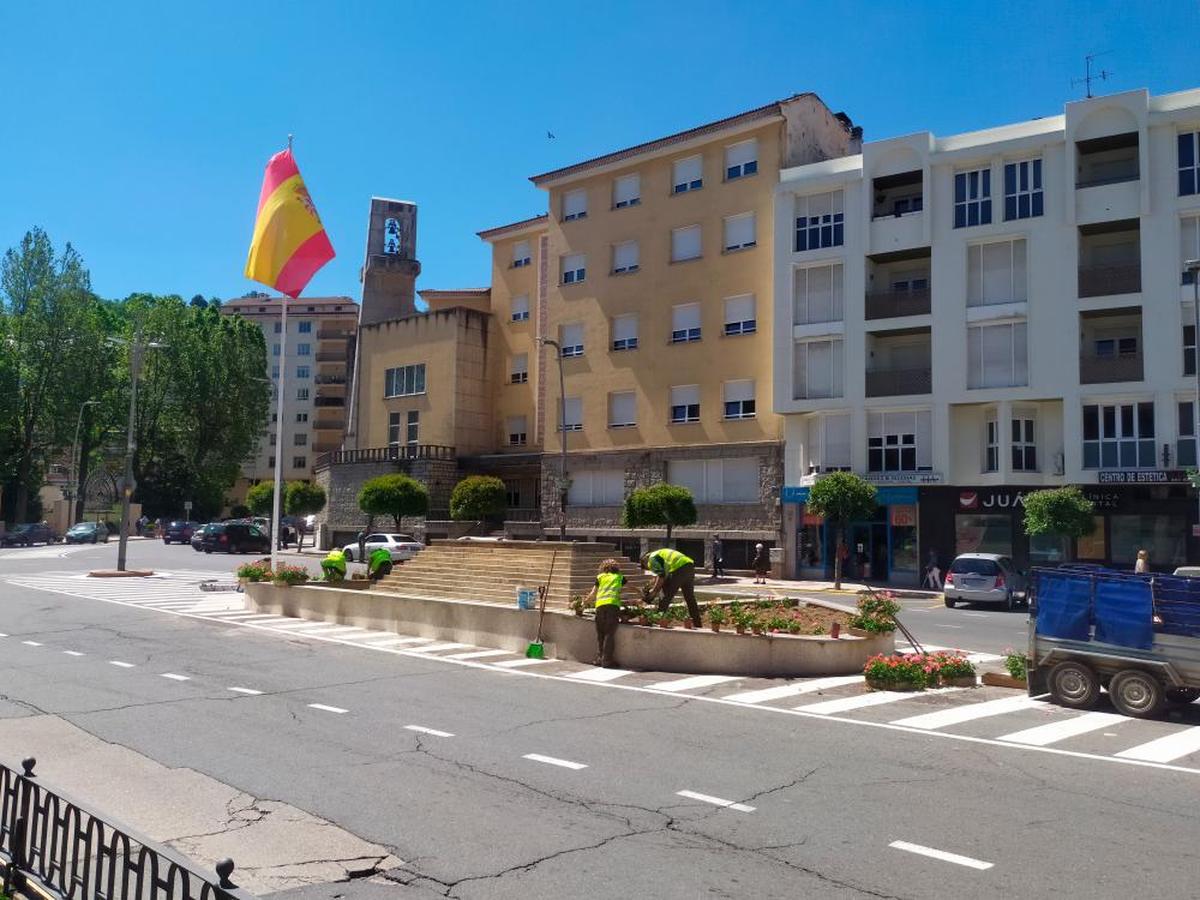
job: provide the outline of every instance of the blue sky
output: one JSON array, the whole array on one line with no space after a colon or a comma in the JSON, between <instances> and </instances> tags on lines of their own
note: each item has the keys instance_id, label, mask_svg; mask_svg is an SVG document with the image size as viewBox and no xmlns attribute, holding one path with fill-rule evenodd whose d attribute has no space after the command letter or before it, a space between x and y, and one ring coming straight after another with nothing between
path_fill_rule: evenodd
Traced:
<instances>
[{"instance_id":1,"label":"blue sky","mask_svg":"<svg viewBox=\"0 0 1200 900\"><path fill-rule=\"evenodd\" d=\"M1086 52L1105 52L1096 62L1116 74L1099 92L1149 88L1155 94L1200 86L1195 48L1200 12L1197 2L841 2L562 2L480 3L268 2L0 3L0 249L14 245L28 228L41 225L58 244L70 240L86 258L96 291L111 298L138 291L234 297L256 287L241 276L264 164L295 133L297 159L339 256L314 278L309 293L358 295L368 201L375 194L419 203L418 252L423 265L421 288L486 285L490 259L474 232L544 211L546 201L527 176L812 89L864 127L867 140L927 129L944 135L1060 112L1064 101L1083 95L1070 81L1082 74Z\"/></svg>"}]
</instances>

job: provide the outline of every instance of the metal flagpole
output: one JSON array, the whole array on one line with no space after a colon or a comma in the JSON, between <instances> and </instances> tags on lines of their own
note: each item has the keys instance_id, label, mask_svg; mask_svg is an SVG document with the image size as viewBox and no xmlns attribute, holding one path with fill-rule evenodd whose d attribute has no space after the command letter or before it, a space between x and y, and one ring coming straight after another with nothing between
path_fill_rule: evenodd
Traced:
<instances>
[{"instance_id":1,"label":"metal flagpole","mask_svg":"<svg viewBox=\"0 0 1200 900\"><path fill-rule=\"evenodd\" d=\"M284 400L286 388L287 316L287 295L281 294L281 325L279 367L280 373L277 385L277 413L276 444L271 531L271 567L273 572L277 567L280 547L281 519L283 508L283 482L282 478L284 445ZM292 149L293 135L288 134L288 151Z\"/></svg>"}]
</instances>

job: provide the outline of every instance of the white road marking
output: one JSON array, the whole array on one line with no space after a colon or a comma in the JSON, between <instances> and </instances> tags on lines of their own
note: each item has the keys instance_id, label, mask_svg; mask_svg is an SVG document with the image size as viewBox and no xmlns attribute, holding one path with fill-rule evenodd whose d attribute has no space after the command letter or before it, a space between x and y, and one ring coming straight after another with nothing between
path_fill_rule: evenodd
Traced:
<instances>
[{"instance_id":1,"label":"white road marking","mask_svg":"<svg viewBox=\"0 0 1200 900\"><path fill-rule=\"evenodd\" d=\"M1118 758L1159 763L1168 763L1185 756L1200 751L1200 728L1195 726L1128 749L1115 754Z\"/></svg>"},{"instance_id":2,"label":"white road marking","mask_svg":"<svg viewBox=\"0 0 1200 900\"><path fill-rule=\"evenodd\" d=\"M122 668L132 668L136 665L130 663L117 660L111 660L108 662L112 665Z\"/></svg>"},{"instance_id":3,"label":"white road marking","mask_svg":"<svg viewBox=\"0 0 1200 900\"><path fill-rule=\"evenodd\" d=\"M483 664L506 669L512 669L541 664L548 662L550 660L533 658L520 658L518 659L498 662L489 664L485 663Z\"/></svg>"},{"instance_id":4,"label":"white road marking","mask_svg":"<svg viewBox=\"0 0 1200 900\"><path fill-rule=\"evenodd\" d=\"M969 617L981 617L985 618L989 617L987 613L971 612L963 612L962 615Z\"/></svg>"},{"instance_id":5,"label":"white road marking","mask_svg":"<svg viewBox=\"0 0 1200 900\"><path fill-rule=\"evenodd\" d=\"M863 675L852 675L821 678L770 688L734 694L721 698L732 702L753 704L820 691L824 689L864 683Z\"/></svg>"},{"instance_id":6,"label":"white road marking","mask_svg":"<svg viewBox=\"0 0 1200 900\"><path fill-rule=\"evenodd\" d=\"M348 637L352 634L364 631L360 628L347 626L331 626L325 628L309 630L302 633L305 636L310 636L331 637L336 636L340 638Z\"/></svg>"},{"instance_id":7,"label":"white road marking","mask_svg":"<svg viewBox=\"0 0 1200 900\"><path fill-rule=\"evenodd\" d=\"M454 737L455 735L451 733L423 726L415 725L405 725L405 729L416 732L439 737Z\"/></svg>"},{"instance_id":8,"label":"white road marking","mask_svg":"<svg viewBox=\"0 0 1200 900\"><path fill-rule=\"evenodd\" d=\"M1046 705L1024 695L1013 697L1007 697L996 700L972 704L896 720L890 724L907 727L931 730L938 729L979 719L1037 707Z\"/></svg>"},{"instance_id":9,"label":"white road marking","mask_svg":"<svg viewBox=\"0 0 1200 900\"><path fill-rule=\"evenodd\" d=\"M889 847L979 870L986 870L992 868L994 864L973 858L903 841L893 841Z\"/></svg>"},{"instance_id":10,"label":"white road marking","mask_svg":"<svg viewBox=\"0 0 1200 900\"><path fill-rule=\"evenodd\" d=\"M63 650L63 654L75 657L80 657L86 655L83 653L78 651L70 650Z\"/></svg>"},{"instance_id":11,"label":"white road marking","mask_svg":"<svg viewBox=\"0 0 1200 900\"><path fill-rule=\"evenodd\" d=\"M671 692L677 692L703 688L739 679L743 676L707 675L699 675L680 679L660 682L649 685L647 689Z\"/></svg>"},{"instance_id":12,"label":"white road marking","mask_svg":"<svg viewBox=\"0 0 1200 900\"><path fill-rule=\"evenodd\" d=\"M1125 717L1117 714L1101 712L1091 712L1069 719L1050 723L1001 736L998 740L1037 746L1045 746L1062 740L1103 729L1129 720Z\"/></svg>"},{"instance_id":13,"label":"white road marking","mask_svg":"<svg viewBox=\"0 0 1200 900\"><path fill-rule=\"evenodd\" d=\"M831 715L914 698L915 694L911 692L878 691L869 693L810 704L794 708L795 710L822 715ZM958 688L941 688L922 692L924 695L947 693L964 689Z\"/></svg>"},{"instance_id":14,"label":"white road marking","mask_svg":"<svg viewBox=\"0 0 1200 900\"><path fill-rule=\"evenodd\" d=\"M263 691L238 686L228 687L229 691L247 695L261 695Z\"/></svg>"},{"instance_id":15,"label":"white road marking","mask_svg":"<svg viewBox=\"0 0 1200 900\"><path fill-rule=\"evenodd\" d=\"M755 810L755 807L727 800L721 798L686 790L682 790L675 793L682 797L712 804L718 806L732 809L743 812L751 812Z\"/></svg>"},{"instance_id":16,"label":"white road marking","mask_svg":"<svg viewBox=\"0 0 1200 900\"><path fill-rule=\"evenodd\" d=\"M373 648L389 648L407 644L430 642L430 639L422 638L394 638L387 641L379 641L366 646Z\"/></svg>"},{"instance_id":17,"label":"white road marking","mask_svg":"<svg viewBox=\"0 0 1200 900\"><path fill-rule=\"evenodd\" d=\"M460 660L486 658L507 655L511 655L511 651L503 650L478 650L465 653L453 654L447 656L446 658Z\"/></svg>"},{"instance_id":18,"label":"white road marking","mask_svg":"<svg viewBox=\"0 0 1200 900\"><path fill-rule=\"evenodd\" d=\"M524 759L540 762L556 766L573 770L587 769L588 765L558 758L531 753L523 755Z\"/></svg>"},{"instance_id":19,"label":"white road marking","mask_svg":"<svg viewBox=\"0 0 1200 900\"><path fill-rule=\"evenodd\" d=\"M947 628L952 629L960 629L965 626L958 625L935 623L935 627Z\"/></svg>"},{"instance_id":20,"label":"white road marking","mask_svg":"<svg viewBox=\"0 0 1200 900\"><path fill-rule=\"evenodd\" d=\"M192 679L188 676L168 672L166 673L161 673L161 677L176 681L188 681Z\"/></svg>"},{"instance_id":21,"label":"white road marking","mask_svg":"<svg viewBox=\"0 0 1200 900\"><path fill-rule=\"evenodd\" d=\"M0 633L0 638L5 638L9 637L9 635L4 633Z\"/></svg>"},{"instance_id":22,"label":"white road marking","mask_svg":"<svg viewBox=\"0 0 1200 900\"><path fill-rule=\"evenodd\" d=\"M22 644L34 647L40 647L44 645L42 643L30 640L25 640L21 642Z\"/></svg>"},{"instance_id":23,"label":"white road marking","mask_svg":"<svg viewBox=\"0 0 1200 900\"><path fill-rule=\"evenodd\" d=\"M570 673L566 677L580 681L598 682L602 683L612 681L633 673L629 670L610 668L592 668Z\"/></svg>"},{"instance_id":24,"label":"white road marking","mask_svg":"<svg viewBox=\"0 0 1200 900\"><path fill-rule=\"evenodd\" d=\"M339 714L343 714L348 712L347 709L316 703L311 703L306 705L313 709Z\"/></svg>"},{"instance_id":25,"label":"white road marking","mask_svg":"<svg viewBox=\"0 0 1200 900\"><path fill-rule=\"evenodd\" d=\"M389 643L398 637L394 632L371 632L356 639L356 642L368 646L373 646L384 643Z\"/></svg>"},{"instance_id":26,"label":"white road marking","mask_svg":"<svg viewBox=\"0 0 1200 900\"><path fill-rule=\"evenodd\" d=\"M465 643L447 642L439 643L429 644L425 646L413 648L413 652L424 653L435 653L447 650L456 650L473 646Z\"/></svg>"}]
</instances>

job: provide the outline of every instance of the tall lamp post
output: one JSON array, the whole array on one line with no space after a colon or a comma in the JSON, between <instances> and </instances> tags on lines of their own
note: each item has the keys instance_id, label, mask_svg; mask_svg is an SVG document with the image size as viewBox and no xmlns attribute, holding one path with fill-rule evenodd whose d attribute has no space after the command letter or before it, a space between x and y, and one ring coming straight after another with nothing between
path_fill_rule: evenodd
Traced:
<instances>
[{"instance_id":1,"label":"tall lamp post","mask_svg":"<svg viewBox=\"0 0 1200 900\"><path fill-rule=\"evenodd\" d=\"M1193 368L1196 381L1196 390L1197 394L1193 410L1194 443L1200 450L1200 259L1190 259L1185 262L1185 270L1190 273L1193 286L1193 321L1194 363ZM1200 524L1200 484L1193 483L1193 487L1197 490L1198 522Z\"/></svg>"},{"instance_id":2,"label":"tall lamp post","mask_svg":"<svg viewBox=\"0 0 1200 900\"><path fill-rule=\"evenodd\" d=\"M77 419L72 454L72 474L71 483L73 490L73 495L71 499L70 520L71 525L75 524L80 510L79 501L81 493L80 474L81 462L80 453L79 436L84 409L88 406L96 405L101 401L95 400L86 400L81 403Z\"/></svg>"},{"instance_id":3,"label":"tall lamp post","mask_svg":"<svg viewBox=\"0 0 1200 900\"><path fill-rule=\"evenodd\" d=\"M562 348L558 341L547 338L539 338L539 342L555 348L557 357L560 386L560 460L559 489L560 511L560 541L566 541L566 521L569 484L566 468L566 439L567 435L565 414L566 408L565 381L563 371L563 363Z\"/></svg>"}]
</instances>

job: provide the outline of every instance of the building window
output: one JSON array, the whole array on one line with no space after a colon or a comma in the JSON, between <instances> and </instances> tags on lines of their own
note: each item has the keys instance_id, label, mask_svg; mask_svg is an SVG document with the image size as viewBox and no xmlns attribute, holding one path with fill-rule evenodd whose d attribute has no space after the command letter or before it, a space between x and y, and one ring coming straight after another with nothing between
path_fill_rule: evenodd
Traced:
<instances>
[{"instance_id":1,"label":"building window","mask_svg":"<svg viewBox=\"0 0 1200 900\"><path fill-rule=\"evenodd\" d=\"M884 412L868 413L868 470L872 472L891 473L896 472L927 471L931 469L932 418L929 410L909 412Z\"/></svg>"},{"instance_id":2,"label":"building window","mask_svg":"<svg viewBox=\"0 0 1200 900\"><path fill-rule=\"evenodd\" d=\"M1180 228L1181 240L1180 268L1182 275L1181 282L1185 285L1192 284L1193 274L1186 269L1187 262L1200 258L1200 217L1189 216L1182 219Z\"/></svg>"},{"instance_id":3,"label":"building window","mask_svg":"<svg viewBox=\"0 0 1200 900\"><path fill-rule=\"evenodd\" d=\"M273 345L273 356L278 357L281 355L281 346L278 342Z\"/></svg>"},{"instance_id":4,"label":"building window","mask_svg":"<svg viewBox=\"0 0 1200 900\"><path fill-rule=\"evenodd\" d=\"M724 217L724 250L729 251L750 248L756 246L756 220L754 212Z\"/></svg>"},{"instance_id":5,"label":"building window","mask_svg":"<svg viewBox=\"0 0 1200 900\"><path fill-rule=\"evenodd\" d=\"M992 417L985 422L985 434L984 473L993 473L999 471L999 424L996 418Z\"/></svg>"},{"instance_id":6,"label":"building window","mask_svg":"<svg viewBox=\"0 0 1200 900\"><path fill-rule=\"evenodd\" d=\"M723 387L724 399L724 418L728 420L754 418L756 413L755 390L755 384L753 380L746 379L725 382Z\"/></svg>"},{"instance_id":7,"label":"building window","mask_svg":"<svg viewBox=\"0 0 1200 900\"><path fill-rule=\"evenodd\" d=\"M638 318L635 313L614 317L612 327L612 350L621 351L637 349L638 343Z\"/></svg>"},{"instance_id":8,"label":"building window","mask_svg":"<svg viewBox=\"0 0 1200 900\"><path fill-rule=\"evenodd\" d=\"M1004 164L1005 220L1009 221L1039 216L1043 215L1043 194L1042 159L1035 159Z\"/></svg>"},{"instance_id":9,"label":"building window","mask_svg":"<svg viewBox=\"0 0 1200 900\"><path fill-rule=\"evenodd\" d=\"M273 332L276 334L282 334L282 322L274 322L273 325Z\"/></svg>"},{"instance_id":10,"label":"building window","mask_svg":"<svg viewBox=\"0 0 1200 900\"><path fill-rule=\"evenodd\" d=\"M299 343L297 346L297 356L311 356L311 344L307 343Z\"/></svg>"},{"instance_id":11,"label":"building window","mask_svg":"<svg viewBox=\"0 0 1200 900\"><path fill-rule=\"evenodd\" d=\"M512 267L517 268L531 265L531 254L530 243L527 241L518 241L513 247Z\"/></svg>"},{"instance_id":12,"label":"building window","mask_svg":"<svg viewBox=\"0 0 1200 900\"><path fill-rule=\"evenodd\" d=\"M296 371L296 377L299 379L308 379L310 376L310 367L306 365L298 365Z\"/></svg>"},{"instance_id":13,"label":"building window","mask_svg":"<svg viewBox=\"0 0 1200 900\"><path fill-rule=\"evenodd\" d=\"M568 501L571 506L620 506L624 501L625 489L624 470L619 468L590 470L568 470Z\"/></svg>"},{"instance_id":14,"label":"building window","mask_svg":"<svg viewBox=\"0 0 1200 900\"><path fill-rule=\"evenodd\" d=\"M280 372L280 365L276 364L272 366L271 378L278 379Z\"/></svg>"},{"instance_id":15,"label":"building window","mask_svg":"<svg viewBox=\"0 0 1200 900\"><path fill-rule=\"evenodd\" d=\"M826 265L795 269L794 281L793 308L795 325L841 321L843 317L843 264Z\"/></svg>"},{"instance_id":16,"label":"building window","mask_svg":"<svg viewBox=\"0 0 1200 900\"><path fill-rule=\"evenodd\" d=\"M1196 132L1178 134L1179 195L1184 196L1200 193L1200 146L1200 133Z\"/></svg>"},{"instance_id":17,"label":"building window","mask_svg":"<svg viewBox=\"0 0 1200 900\"><path fill-rule=\"evenodd\" d=\"M1156 468L1154 405L1151 401L1133 404L1089 405L1083 406L1083 469L1113 469Z\"/></svg>"},{"instance_id":18,"label":"building window","mask_svg":"<svg viewBox=\"0 0 1200 900\"><path fill-rule=\"evenodd\" d=\"M528 382L528 353L514 354L511 361L510 374L510 383L515 384L524 384Z\"/></svg>"},{"instance_id":19,"label":"building window","mask_svg":"<svg viewBox=\"0 0 1200 900\"><path fill-rule=\"evenodd\" d=\"M298 433L293 436L293 442L294 446L306 446L308 437L307 433Z\"/></svg>"},{"instance_id":20,"label":"building window","mask_svg":"<svg viewBox=\"0 0 1200 900\"><path fill-rule=\"evenodd\" d=\"M698 385L686 385L670 387L670 420L671 424L695 423L700 421L700 393Z\"/></svg>"},{"instance_id":21,"label":"building window","mask_svg":"<svg viewBox=\"0 0 1200 900\"><path fill-rule=\"evenodd\" d=\"M561 422L560 420L560 431L582 431L582 399L578 397L567 397L560 407Z\"/></svg>"},{"instance_id":22,"label":"building window","mask_svg":"<svg viewBox=\"0 0 1200 900\"><path fill-rule=\"evenodd\" d=\"M563 358L572 358L582 356L584 352L583 327L582 323L571 323L560 326L560 353Z\"/></svg>"},{"instance_id":23,"label":"building window","mask_svg":"<svg viewBox=\"0 0 1200 900\"><path fill-rule=\"evenodd\" d=\"M796 225L795 248L796 252L839 246L843 245L844 235L844 212L842 190L796 198Z\"/></svg>"},{"instance_id":24,"label":"building window","mask_svg":"<svg viewBox=\"0 0 1200 900\"><path fill-rule=\"evenodd\" d=\"M1035 434L1036 423L1034 417L1026 415L1015 415L1011 420L1011 458L1013 471L1036 472L1038 468Z\"/></svg>"},{"instance_id":25,"label":"building window","mask_svg":"<svg viewBox=\"0 0 1200 900\"><path fill-rule=\"evenodd\" d=\"M632 427L636 425L636 392L618 392L609 394L609 427L614 428Z\"/></svg>"},{"instance_id":26,"label":"building window","mask_svg":"<svg viewBox=\"0 0 1200 900\"><path fill-rule=\"evenodd\" d=\"M613 246L613 274L622 274L636 272L639 267L639 243L635 240L620 243Z\"/></svg>"},{"instance_id":27,"label":"building window","mask_svg":"<svg viewBox=\"0 0 1200 900\"><path fill-rule=\"evenodd\" d=\"M509 446L523 446L527 444L527 418L523 416L510 417L506 420L507 442Z\"/></svg>"},{"instance_id":28,"label":"building window","mask_svg":"<svg viewBox=\"0 0 1200 900\"><path fill-rule=\"evenodd\" d=\"M309 414L306 412L300 412L296 414L295 421L298 423L307 423L309 419Z\"/></svg>"},{"instance_id":29,"label":"building window","mask_svg":"<svg viewBox=\"0 0 1200 900\"><path fill-rule=\"evenodd\" d=\"M1196 369L1196 338L1195 325L1183 325L1182 331L1183 341L1183 358L1184 368L1183 373L1186 377L1195 375Z\"/></svg>"},{"instance_id":30,"label":"building window","mask_svg":"<svg viewBox=\"0 0 1200 900\"><path fill-rule=\"evenodd\" d=\"M754 175L757 171L757 142L755 138L729 146L725 150L725 177L728 182L745 176Z\"/></svg>"},{"instance_id":31,"label":"building window","mask_svg":"<svg viewBox=\"0 0 1200 900\"><path fill-rule=\"evenodd\" d=\"M617 209L640 205L640 176L636 173L615 178L613 188L613 208Z\"/></svg>"},{"instance_id":32,"label":"building window","mask_svg":"<svg viewBox=\"0 0 1200 900\"><path fill-rule=\"evenodd\" d=\"M385 397L405 396L426 393L426 379L425 364L414 364L405 366L385 369Z\"/></svg>"},{"instance_id":33,"label":"building window","mask_svg":"<svg viewBox=\"0 0 1200 900\"><path fill-rule=\"evenodd\" d=\"M701 337L701 309L699 303L691 303L672 307L672 322L671 343L681 343L699 341Z\"/></svg>"},{"instance_id":34,"label":"building window","mask_svg":"<svg viewBox=\"0 0 1200 900\"><path fill-rule=\"evenodd\" d=\"M851 424L850 415L845 413L836 413L808 417L807 438L805 445L807 471L814 474L819 472L846 471L851 470Z\"/></svg>"},{"instance_id":35,"label":"building window","mask_svg":"<svg viewBox=\"0 0 1200 900\"><path fill-rule=\"evenodd\" d=\"M1127 337L1095 339L1094 344L1096 357L1105 359L1128 358L1136 357L1138 352L1136 335Z\"/></svg>"},{"instance_id":36,"label":"building window","mask_svg":"<svg viewBox=\"0 0 1200 900\"><path fill-rule=\"evenodd\" d=\"M700 225L693 225L681 228L673 229L671 233L671 262L679 262L699 258L702 254L702 234Z\"/></svg>"},{"instance_id":37,"label":"building window","mask_svg":"<svg viewBox=\"0 0 1200 900\"><path fill-rule=\"evenodd\" d=\"M697 503L751 503L760 501L762 481L758 459L752 457L739 458L667 460L667 483L687 487Z\"/></svg>"},{"instance_id":38,"label":"building window","mask_svg":"<svg viewBox=\"0 0 1200 900\"><path fill-rule=\"evenodd\" d=\"M419 441L419 411L415 410L408 410L406 420L406 441L409 446L416 445Z\"/></svg>"},{"instance_id":39,"label":"building window","mask_svg":"<svg viewBox=\"0 0 1200 900\"><path fill-rule=\"evenodd\" d=\"M278 437L277 433L274 432L269 435L269 442L272 447L276 446Z\"/></svg>"},{"instance_id":40,"label":"building window","mask_svg":"<svg viewBox=\"0 0 1200 900\"><path fill-rule=\"evenodd\" d=\"M726 336L746 335L755 333L757 329L755 298L753 294L726 298L724 302L724 332Z\"/></svg>"},{"instance_id":41,"label":"building window","mask_svg":"<svg viewBox=\"0 0 1200 900\"><path fill-rule=\"evenodd\" d=\"M308 334L312 332L312 320L303 320L298 323L298 333L303 334Z\"/></svg>"},{"instance_id":42,"label":"building window","mask_svg":"<svg viewBox=\"0 0 1200 900\"><path fill-rule=\"evenodd\" d=\"M296 394L296 399L300 401L305 401L309 400L309 388L306 387L302 388L298 388Z\"/></svg>"},{"instance_id":43,"label":"building window","mask_svg":"<svg viewBox=\"0 0 1200 900\"><path fill-rule=\"evenodd\" d=\"M391 446L399 446L400 442L402 417L400 412L390 412L388 418L388 444Z\"/></svg>"},{"instance_id":44,"label":"building window","mask_svg":"<svg viewBox=\"0 0 1200 900\"><path fill-rule=\"evenodd\" d=\"M409 446L415 446L419 440L419 410L410 410L405 413L395 412L389 413L388 424L388 442L390 446L401 446L401 428L403 422L404 430L404 443Z\"/></svg>"},{"instance_id":45,"label":"building window","mask_svg":"<svg viewBox=\"0 0 1200 900\"><path fill-rule=\"evenodd\" d=\"M525 294L512 297L511 306L511 321L516 322L521 322L528 321L530 316L529 297Z\"/></svg>"},{"instance_id":46,"label":"building window","mask_svg":"<svg viewBox=\"0 0 1200 900\"><path fill-rule=\"evenodd\" d=\"M1003 303L1027 301L1027 284L1026 241L1021 239L971 245L967 247L968 267L967 300L968 306L980 306Z\"/></svg>"},{"instance_id":47,"label":"building window","mask_svg":"<svg viewBox=\"0 0 1200 900\"><path fill-rule=\"evenodd\" d=\"M583 282L586 274L585 254L569 254L562 257L562 284L573 284Z\"/></svg>"},{"instance_id":48,"label":"building window","mask_svg":"<svg viewBox=\"0 0 1200 900\"><path fill-rule=\"evenodd\" d=\"M1028 384L1027 335L1026 322L967 327L968 357L967 388L972 389L1021 386Z\"/></svg>"},{"instance_id":49,"label":"building window","mask_svg":"<svg viewBox=\"0 0 1200 900\"><path fill-rule=\"evenodd\" d=\"M292 460L292 467L296 469L302 469L307 468L307 456L294 456Z\"/></svg>"},{"instance_id":50,"label":"building window","mask_svg":"<svg viewBox=\"0 0 1200 900\"><path fill-rule=\"evenodd\" d=\"M276 464L276 456L269 456L268 459L267 467L273 469ZM294 457L294 459L303 459L303 457Z\"/></svg>"},{"instance_id":51,"label":"building window","mask_svg":"<svg viewBox=\"0 0 1200 900\"><path fill-rule=\"evenodd\" d=\"M587 214L587 194L585 189L576 189L564 193L562 197L562 221L570 221L585 218Z\"/></svg>"},{"instance_id":52,"label":"building window","mask_svg":"<svg viewBox=\"0 0 1200 900\"><path fill-rule=\"evenodd\" d=\"M794 343L793 376L793 399L817 399L843 396L843 339L801 341Z\"/></svg>"},{"instance_id":53,"label":"building window","mask_svg":"<svg viewBox=\"0 0 1200 900\"><path fill-rule=\"evenodd\" d=\"M698 190L702 187L702 157L698 155L675 161L673 165L673 193L678 194Z\"/></svg>"},{"instance_id":54,"label":"building window","mask_svg":"<svg viewBox=\"0 0 1200 900\"><path fill-rule=\"evenodd\" d=\"M992 222L991 207L991 168L956 173L954 177L954 228L960 228L988 224Z\"/></svg>"},{"instance_id":55,"label":"building window","mask_svg":"<svg viewBox=\"0 0 1200 900\"><path fill-rule=\"evenodd\" d=\"M1176 446L1176 465L1183 467L1193 467L1197 466L1196 419L1193 410L1193 401L1177 403L1177 426L1178 438Z\"/></svg>"}]
</instances>

